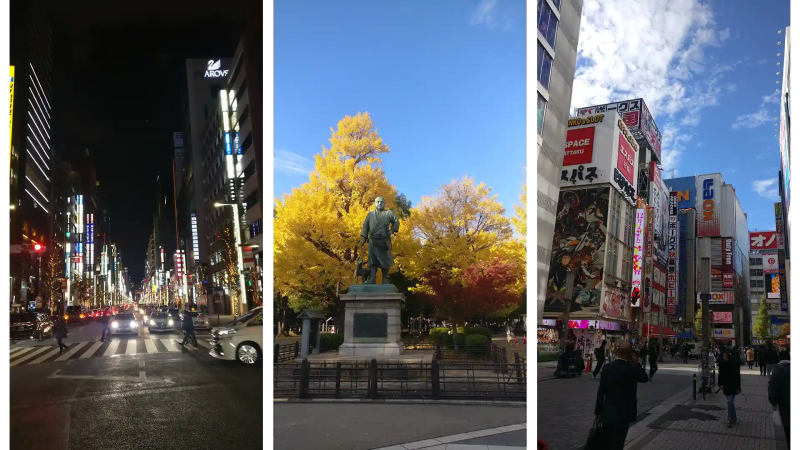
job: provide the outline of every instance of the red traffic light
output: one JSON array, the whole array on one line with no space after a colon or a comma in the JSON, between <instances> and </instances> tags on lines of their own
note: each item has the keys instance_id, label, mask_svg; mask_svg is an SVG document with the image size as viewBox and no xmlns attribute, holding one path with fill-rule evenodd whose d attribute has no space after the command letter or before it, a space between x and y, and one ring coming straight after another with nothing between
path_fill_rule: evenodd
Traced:
<instances>
[{"instance_id":1,"label":"red traffic light","mask_svg":"<svg viewBox=\"0 0 800 450\"><path fill-rule=\"evenodd\" d=\"M42 247L42 245L37 243L35 244L34 245L34 250L37 251L41 251Z\"/></svg>"}]
</instances>

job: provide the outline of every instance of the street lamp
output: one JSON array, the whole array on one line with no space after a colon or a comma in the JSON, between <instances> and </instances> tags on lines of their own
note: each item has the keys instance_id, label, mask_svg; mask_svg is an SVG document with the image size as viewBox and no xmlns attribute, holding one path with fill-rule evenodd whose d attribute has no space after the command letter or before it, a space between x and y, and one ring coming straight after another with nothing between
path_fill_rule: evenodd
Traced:
<instances>
[{"instance_id":1,"label":"street lamp","mask_svg":"<svg viewBox=\"0 0 800 450\"><path fill-rule=\"evenodd\" d=\"M233 215L234 229L235 243L237 250L237 262L238 274L242 307L244 310L244 305L246 305L246 290L243 269L243 260L241 236L240 232L238 210L238 204L234 203L214 203L214 207L218 208L225 206L231 206L233 209Z\"/></svg>"}]
</instances>

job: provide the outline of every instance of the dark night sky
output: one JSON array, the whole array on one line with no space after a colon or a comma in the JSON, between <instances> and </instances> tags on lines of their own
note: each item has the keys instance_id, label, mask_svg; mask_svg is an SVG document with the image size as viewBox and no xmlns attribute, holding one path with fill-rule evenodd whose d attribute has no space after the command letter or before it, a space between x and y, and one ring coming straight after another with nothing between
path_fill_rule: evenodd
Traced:
<instances>
[{"instance_id":1,"label":"dark night sky","mask_svg":"<svg viewBox=\"0 0 800 450\"><path fill-rule=\"evenodd\" d=\"M123 262L129 269L132 282L139 283L144 275L144 261L156 199L156 177L160 174L172 202L172 131L181 131L180 102L181 88L185 89L185 59L197 57L232 57L240 35L238 27L245 1L212 1L154 0L117 2L80 0L66 2L56 1L53 28L54 55L53 92L54 127L57 131L54 140L58 147L65 146L69 153L89 148L97 169L101 198L111 214L112 236L123 256Z\"/></svg>"}]
</instances>

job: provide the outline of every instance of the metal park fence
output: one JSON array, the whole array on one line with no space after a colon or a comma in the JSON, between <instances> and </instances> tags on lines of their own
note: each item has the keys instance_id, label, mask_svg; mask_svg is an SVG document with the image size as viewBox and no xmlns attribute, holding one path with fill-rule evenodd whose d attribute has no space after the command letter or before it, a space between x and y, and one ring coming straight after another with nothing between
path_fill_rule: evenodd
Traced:
<instances>
[{"instance_id":1,"label":"metal park fence","mask_svg":"<svg viewBox=\"0 0 800 450\"><path fill-rule=\"evenodd\" d=\"M357 362L311 362L305 359L301 362L281 362L272 364L272 379L273 397L316 398L362 398L377 399L400 398L458 399L527 400L528 361L516 354L513 363L493 361L490 357L505 358L505 350L492 347L487 353L488 358L481 361L469 361L460 354L450 355L440 347L437 351L449 359L441 360L435 357L430 363L424 362L405 363L395 362L379 362L375 359ZM466 348L463 354L470 355Z\"/></svg>"}]
</instances>

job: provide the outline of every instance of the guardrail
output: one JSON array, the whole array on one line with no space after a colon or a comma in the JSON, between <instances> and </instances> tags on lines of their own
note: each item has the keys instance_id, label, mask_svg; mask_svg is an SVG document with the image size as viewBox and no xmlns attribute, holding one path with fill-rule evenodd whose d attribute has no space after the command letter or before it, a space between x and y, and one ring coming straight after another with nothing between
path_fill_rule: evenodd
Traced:
<instances>
[{"instance_id":1,"label":"guardrail","mask_svg":"<svg viewBox=\"0 0 800 450\"><path fill-rule=\"evenodd\" d=\"M500 364L492 362L448 362L435 359L428 363L379 362L375 359L359 362L312 363L305 359L300 363L278 363L273 365L274 392L275 398L360 398L379 399L404 398L508 400L525 401L527 371L522 358L518 357L514 364Z\"/></svg>"},{"instance_id":2,"label":"guardrail","mask_svg":"<svg viewBox=\"0 0 800 450\"><path fill-rule=\"evenodd\" d=\"M275 344L274 349L274 357L273 359L275 363L284 363L292 361L300 355L300 342L296 342L293 344L287 344L285 345Z\"/></svg>"}]
</instances>

